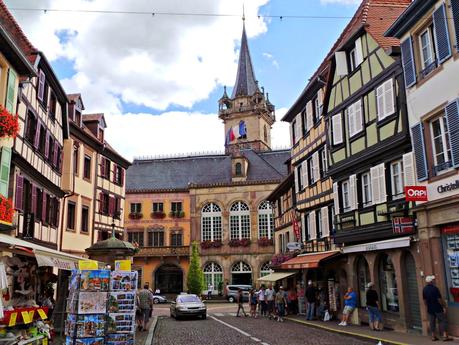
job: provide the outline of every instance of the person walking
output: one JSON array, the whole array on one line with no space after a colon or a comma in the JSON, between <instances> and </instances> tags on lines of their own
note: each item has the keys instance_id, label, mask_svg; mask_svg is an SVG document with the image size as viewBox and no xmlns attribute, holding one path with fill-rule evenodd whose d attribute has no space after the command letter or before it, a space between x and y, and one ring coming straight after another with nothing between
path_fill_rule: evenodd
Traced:
<instances>
[{"instance_id":1,"label":"person walking","mask_svg":"<svg viewBox=\"0 0 459 345\"><path fill-rule=\"evenodd\" d=\"M282 322L284 321L283 317L285 316L285 310L287 306L287 300L285 296L285 292L282 286L280 286L279 290L276 294L275 297L275 301L277 312L277 320L278 322Z\"/></svg>"},{"instance_id":2,"label":"person walking","mask_svg":"<svg viewBox=\"0 0 459 345\"><path fill-rule=\"evenodd\" d=\"M317 297L317 291L311 280L308 281L308 286L306 290L306 297L307 307L306 316L306 320L313 320L314 318L315 305Z\"/></svg>"},{"instance_id":3,"label":"person walking","mask_svg":"<svg viewBox=\"0 0 459 345\"><path fill-rule=\"evenodd\" d=\"M275 294L273 289L272 284L269 284L268 289L265 290L265 297L267 304L267 313L269 317L269 319L272 319L274 316L275 318L274 311L274 300Z\"/></svg>"},{"instance_id":4,"label":"person walking","mask_svg":"<svg viewBox=\"0 0 459 345\"><path fill-rule=\"evenodd\" d=\"M429 318L430 330L432 338L432 341L436 341L439 339L436 335L436 324L438 320L439 335L443 337L442 340L445 341L452 341L453 339L448 336L447 330L446 309L447 307L445 302L442 298L440 291L435 285L435 275L430 275L425 278L427 284L423 290L423 299L426 306Z\"/></svg>"},{"instance_id":5,"label":"person walking","mask_svg":"<svg viewBox=\"0 0 459 345\"><path fill-rule=\"evenodd\" d=\"M247 315L244 309L243 304L243 293L242 289L239 288L238 291L237 299L238 303L238 308L237 312L236 317L240 317L239 314L239 313L241 309L243 314L246 318L247 316Z\"/></svg>"},{"instance_id":6,"label":"person walking","mask_svg":"<svg viewBox=\"0 0 459 345\"><path fill-rule=\"evenodd\" d=\"M338 325L343 326L347 326L349 318L352 314L355 309L357 305L357 296L356 292L354 292L352 287L348 287L347 293L345 294L344 299L344 308L342 318L342 322Z\"/></svg>"},{"instance_id":7,"label":"person walking","mask_svg":"<svg viewBox=\"0 0 459 345\"><path fill-rule=\"evenodd\" d=\"M250 314L251 317L255 318L257 317L257 313L258 297L256 292L255 289L252 288L249 293Z\"/></svg>"},{"instance_id":8,"label":"person walking","mask_svg":"<svg viewBox=\"0 0 459 345\"><path fill-rule=\"evenodd\" d=\"M154 301L152 292L149 289L149 287L146 283L143 288L143 289L138 292L138 296L140 312L141 315L140 330L147 330L147 327L151 313L153 309L153 305Z\"/></svg>"},{"instance_id":9,"label":"person walking","mask_svg":"<svg viewBox=\"0 0 459 345\"><path fill-rule=\"evenodd\" d=\"M209 300L211 299L213 290L213 286L210 282L208 285L207 298Z\"/></svg>"},{"instance_id":10,"label":"person walking","mask_svg":"<svg viewBox=\"0 0 459 345\"><path fill-rule=\"evenodd\" d=\"M374 288L374 283L370 281L367 285L366 298L366 302L367 308L369 315L369 326L371 330L378 331L382 331L382 316L380 311L379 302L379 297L377 292Z\"/></svg>"},{"instance_id":11,"label":"person walking","mask_svg":"<svg viewBox=\"0 0 459 345\"><path fill-rule=\"evenodd\" d=\"M258 298L260 309L260 315L262 316L266 316L266 312L267 308L265 297L265 286L263 285L261 285L261 287L258 293Z\"/></svg>"}]
</instances>

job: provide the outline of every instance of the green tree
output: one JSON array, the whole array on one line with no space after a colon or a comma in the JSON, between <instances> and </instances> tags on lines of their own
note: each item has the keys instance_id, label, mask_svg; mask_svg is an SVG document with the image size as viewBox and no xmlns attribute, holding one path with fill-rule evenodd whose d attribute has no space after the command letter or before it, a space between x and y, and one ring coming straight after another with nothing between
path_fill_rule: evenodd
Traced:
<instances>
[{"instance_id":1,"label":"green tree","mask_svg":"<svg viewBox=\"0 0 459 345\"><path fill-rule=\"evenodd\" d=\"M201 267L200 258L198 248L198 243L193 241L192 246L192 250L190 264L187 279L187 286L190 293L198 295L202 295L201 294L205 287L204 279L204 275Z\"/></svg>"}]
</instances>

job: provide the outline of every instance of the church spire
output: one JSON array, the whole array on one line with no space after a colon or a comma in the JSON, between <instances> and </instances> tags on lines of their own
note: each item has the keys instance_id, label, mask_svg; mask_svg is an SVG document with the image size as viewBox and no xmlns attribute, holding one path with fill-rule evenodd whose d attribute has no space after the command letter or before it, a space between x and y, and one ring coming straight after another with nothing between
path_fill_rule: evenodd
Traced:
<instances>
[{"instance_id":1,"label":"church spire","mask_svg":"<svg viewBox=\"0 0 459 345\"><path fill-rule=\"evenodd\" d=\"M232 96L233 99L239 96L252 96L258 89L251 60L248 44L245 27L245 13L243 16L243 30L242 34L240 51L236 81L233 89Z\"/></svg>"}]
</instances>

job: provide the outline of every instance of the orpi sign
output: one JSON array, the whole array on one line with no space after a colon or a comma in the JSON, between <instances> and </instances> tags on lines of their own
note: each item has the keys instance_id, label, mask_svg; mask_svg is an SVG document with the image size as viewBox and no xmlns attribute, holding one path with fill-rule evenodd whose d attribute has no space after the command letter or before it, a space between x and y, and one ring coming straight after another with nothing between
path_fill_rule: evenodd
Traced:
<instances>
[{"instance_id":1,"label":"orpi sign","mask_svg":"<svg viewBox=\"0 0 459 345\"><path fill-rule=\"evenodd\" d=\"M404 187L405 195L405 200L408 201L428 201L427 190L426 186L406 186Z\"/></svg>"}]
</instances>

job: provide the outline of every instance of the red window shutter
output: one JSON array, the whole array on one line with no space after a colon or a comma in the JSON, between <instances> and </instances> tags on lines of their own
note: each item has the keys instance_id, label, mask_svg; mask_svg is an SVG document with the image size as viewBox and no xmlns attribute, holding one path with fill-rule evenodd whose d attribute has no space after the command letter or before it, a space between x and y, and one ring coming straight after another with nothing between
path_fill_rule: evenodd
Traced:
<instances>
[{"instance_id":1,"label":"red window shutter","mask_svg":"<svg viewBox=\"0 0 459 345\"><path fill-rule=\"evenodd\" d=\"M100 175L103 177L105 177L105 159L103 156L101 159L100 171Z\"/></svg>"},{"instance_id":2,"label":"red window shutter","mask_svg":"<svg viewBox=\"0 0 459 345\"><path fill-rule=\"evenodd\" d=\"M113 197L109 197L109 215L112 216L114 215L115 211L115 198Z\"/></svg>"},{"instance_id":3,"label":"red window shutter","mask_svg":"<svg viewBox=\"0 0 459 345\"><path fill-rule=\"evenodd\" d=\"M46 135L45 152L45 158L47 159L49 158L49 154L50 148L49 150L50 138L50 133L48 130Z\"/></svg>"},{"instance_id":4,"label":"red window shutter","mask_svg":"<svg viewBox=\"0 0 459 345\"><path fill-rule=\"evenodd\" d=\"M39 121L37 121L36 131L35 135L34 144L34 146L37 150L39 146L40 133L41 131L41 125Z\"/></svg>"},{"instance_id":5,"label":"red window shutter","mask_svg":"<svg viewBox=\"0 0 459 345\"><path fill-rule=\"evenodd\" d=\"M102 214L103 214L104 208L104 194L105 193L101 192L99 194L99 213Z\"/></svg>"},{"instance_id":6,"label":"red window shutter","mask_svg":"<svg viewBox=\"0 0 459 345\"><path fill-rule=\"evenodd\" d=\"M42 217L41 219L44 224L46 221L46 216L48 211L47 198L47 194L44 189L42 195L43 199L42 210Z\"/></svg>"},{"instance_id":7,"label":"red window shutter","mask_svg":"<svg viewBox=\"0 0 459 345\"><path fill-rule=\"evenodd\" d=\"M55 142L53 150L54 151L53 156L53 166L56 167L57 167L58 159L58 150L59 146L57 142Z\"/></svg>"},{"instance_id":8,"label":"red window shutter","mask_svg":"<svg viewBox=\"0 0 459 345\"><path fill-rule=\"evenodd\" d=\"M37 205L37 187L34 185L32 185L32 212L35 216L36 215Z\"/></svg>"},{"instance_id":9,"label":"red window shutter","mask_svg":"<svg viewBox=\"0 0 459 345\"><path fill-rule=\"evenodd\" d=\"M119 182L118 165L116 164L114 164L113 181L113 182L118 184Z\"/></svg>"},{"instance_id":10,"label":"red window shutter","mask_svg":"<svg viewBox=\"0 0 459 345\"><path fill-rule=\"evenodd\" d=\"M24 179L22 176L18 175L17 175L16 179L16 183L15 202L15 209L21 211L23 210L23 195Z\"/></svg>"},{"instance_id":11,"label":"red window shutter","mask_svg":"<svg viewBox=\"0 0 459 345\"><path fill-rule=\"evenodd\" d=\"M58 153L59 153L58 158L58 169L61 174L62 172L62 166L63 154L63 150L61 146L59 146Z\"/></svg>"}]
</instances>

